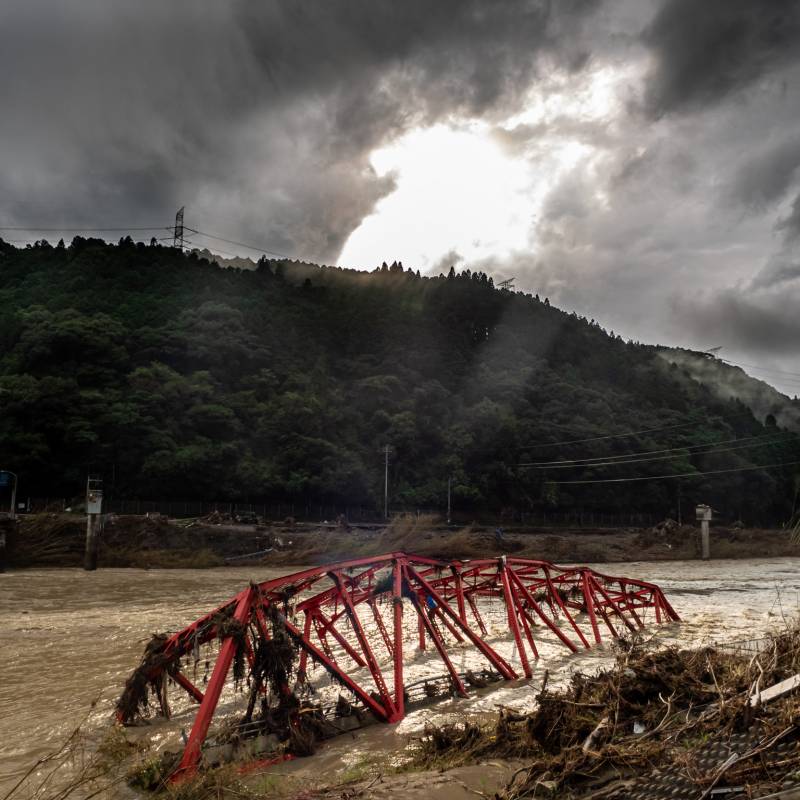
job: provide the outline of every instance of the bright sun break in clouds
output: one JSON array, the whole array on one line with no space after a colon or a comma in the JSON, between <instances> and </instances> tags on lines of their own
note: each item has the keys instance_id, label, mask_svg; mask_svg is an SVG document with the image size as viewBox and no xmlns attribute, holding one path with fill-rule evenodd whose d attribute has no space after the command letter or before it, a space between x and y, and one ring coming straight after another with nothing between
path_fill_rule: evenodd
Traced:
<instances>
[{"instance_id":1,"label":"bright sun break in clouds","mask_svg":"<svg viewBox=\"0 0 800 800\"><path fill-rule=\"evenodd\" d=\"M379 176L393 175L398 186L348 238L337 263L343 266L373 268L383 261L401 260L405 266L427 270L442 267L441 261L454 252L467 264L489 258L501 261L520 251L536 252L536 220L545 198L566 171L591 158L594 148L576 139L543 132L534 143L534 153L505 148L495 128L484 122L471 121L418 129L373 152L370 162ZM610 116L617 104L616 84L620 77L605 68L590 76L581 92L562 84L532 91L523 111L506 121L501 128L509 130L519 125L545 124L558 117L574 120L596 119Z\"/></svg>"},{"instance_id":2,"label":"bright sun break in clouds","mask_svg":"<svg viewBox=\"0 0 800 800\"><path fill-rule=\"evenodd\" d=\"M406 265L425 270L454 248L467 260L527 247L532 214L541 198L531 197L529 168L523 160L510 158L490 136L486 125L471 124L457 129L442 125L416 130L372 154L371 161L378 175L395 174L398 188L379 203L376 209L348 239L339 260L342 265L370 266L385 260L400 259Z\"/></svg>"}]
</instances>

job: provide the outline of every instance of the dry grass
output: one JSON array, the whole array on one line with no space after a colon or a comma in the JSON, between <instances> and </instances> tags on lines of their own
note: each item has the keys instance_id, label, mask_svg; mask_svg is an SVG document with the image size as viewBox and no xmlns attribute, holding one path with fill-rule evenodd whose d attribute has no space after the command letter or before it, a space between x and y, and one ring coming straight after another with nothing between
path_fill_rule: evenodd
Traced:
<instances>
[{"instance_id":1,"label":"dry grass","mask_svg":"<svg viewBox=\"0 0 800 800\"><path fill-rule=\"evenodd\" d=\"M296 533L287 536L293 540L293 546L289 549L272 554L264 560L270 563L289 563L296 564L329 562L399 551L443 559L463 559L489 556L503 550L495 545L493 534L474 531L471 525L458 530L451 530L443 526L437 517L424 515L418 516L410 514L396 517L384 528L376 531L357 529L322 530L311 533ZM517 544L510 542L511 549L519 549Z\"/></svg>"}]
</instances>

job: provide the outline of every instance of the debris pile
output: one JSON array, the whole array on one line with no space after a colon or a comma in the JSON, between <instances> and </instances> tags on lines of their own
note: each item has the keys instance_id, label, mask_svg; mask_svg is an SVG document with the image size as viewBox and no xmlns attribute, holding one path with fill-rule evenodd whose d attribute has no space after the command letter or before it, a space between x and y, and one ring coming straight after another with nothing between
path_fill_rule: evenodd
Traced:
<instances>
[{"instance_id":1,"label":"debris pile","mask_svg":"<svg viewBox=\"0 0 800 800\"><path fill-rule=\"evenodd\" d=\"M497 757L525 759L527 766L517 771L502 796L508 800L525 797L594 798L712 797L724 789L726 798L758 797L800 782L800 695L791 692L800 685L800 678L793 680L800 668L800 626L766 639L756 653L710 648L691 650L668 648L652 652L642 640L621 641L614 667L596 676L576 674L565 691L549 692L546 677L534 712L523 715L503 708L495 724L488 727L469 722L427 728L414 756L416 766L446 768Z\"/></svg>"},{"instance_id":2,"label":"debris pile","mask_svg":"<svg viewBox=\"0 0 800 800\"><path fill-rule=\"evenodd\" d=\"M9 562L17 567L40 566L73 566L81 563L85 547L86 522L84 518L61 514L49 513L34 515L23 515L8 537Z\"/></svg>"},{"instance_id":3,"label":"debris pile","mask_svg":"<svg viewBox=\"0 0 800 800\"><path fill-rule=\"evenodd\" d=\"M164 646L168 638L166 634L154 634L146 647L140 664L127 680L122 694L115 707L119 718L128 722L147 713L151 694L158 699L161 711L167 717L169 712L164 691L167 674L172 667L174 659L164 653Z\"/></svg>"}]
</instances>

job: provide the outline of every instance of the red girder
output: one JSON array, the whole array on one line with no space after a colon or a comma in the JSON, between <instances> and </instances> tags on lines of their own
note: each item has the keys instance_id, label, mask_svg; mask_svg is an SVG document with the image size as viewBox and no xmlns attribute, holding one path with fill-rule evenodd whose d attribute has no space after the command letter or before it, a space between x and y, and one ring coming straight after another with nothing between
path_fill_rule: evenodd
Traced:
<instances>
[{"instance_id":1,"label":"red girder","mask_svg":"<svg viewBox=\"0 0 800 800\"><path fill-rule=\"evenodd\" d=\"M251 670L259 652L258 641L273 639L281 628L299 645L299 659L294 669L301 681L307 680L309 659L319 665L379 719L392 722L403 718L407 706L405 672L411 659L432 657L421 653L428 638L432 642L456 694L466 694L466 688L447 651L454 644L473 648L502 679L516 679L517 673L496 648L510 632L523 673L530 678L543 640L575 651L590 644L582 624L598 644L601 640L600 619L614 638L620 635L617 625L634 632L644 625L643 612L652 608L656 622L680 619L656 584L605 575L583 567L559 567L548 562L509 557L451 562L397 552L311 568L250 586L225 603L167 639L157 652L155 661L143 661L146 678L156 684L165 672L200 704L175 780L194 773L237 648L243 645ZM217 638L222 638L208 687L201 693L180 671L179 659ZM246 634L237 642L220 618L229 617L246 628ZM404 606L414 610L410 627L404 623ZM405 641L419 635L419 649L404 647ZM342 666L342 658L355 666L351 675ZM267 688L259 682L254 689L266 696ZM390 624L384 618L383 609L391 609ZM119 721L130 721L119 711Z\"/></svg>"}]
</instances>

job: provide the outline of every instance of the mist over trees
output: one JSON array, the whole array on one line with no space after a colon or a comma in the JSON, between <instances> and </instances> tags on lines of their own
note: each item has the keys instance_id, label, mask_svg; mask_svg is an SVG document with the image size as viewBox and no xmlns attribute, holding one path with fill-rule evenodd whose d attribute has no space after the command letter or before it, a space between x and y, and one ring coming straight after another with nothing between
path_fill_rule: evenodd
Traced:
<instances>
[{"instance_id":1,"label":"mist over trees","mask_svg":"<svg viewBox=\"0 0 800 800\"><path fill-rule=\"evenodd\" d=\"M798 437L772 436L756 447L677 452L627 465L534 467L525 464L617 456L779 433L772 420L767 428L738 400L723 400L656 355L656 348L623 341L593 322L554 308L545 298L496 289L486 274L467 271L427 278L397 263L366 272L263 259L255 270L226 269L160 245L75 238L70 245L40 243L20 249L0 241L0 466L17 471L26 496L78 496L89 470L104 474L107 493L122 498L319 502L382 507L384 444L391 444L391 506L442 509L450 477L454 504L461 510L544 509L675 514L678 480L570 485L553 481L652 476L800 461ZM716 474L680 482L685 511L695 502L708 502L730 517L762 524L782 522L791 514L796 467ZM651 431L621 438L597 438L633 431Z\"/></svg>"}]
</instances>

